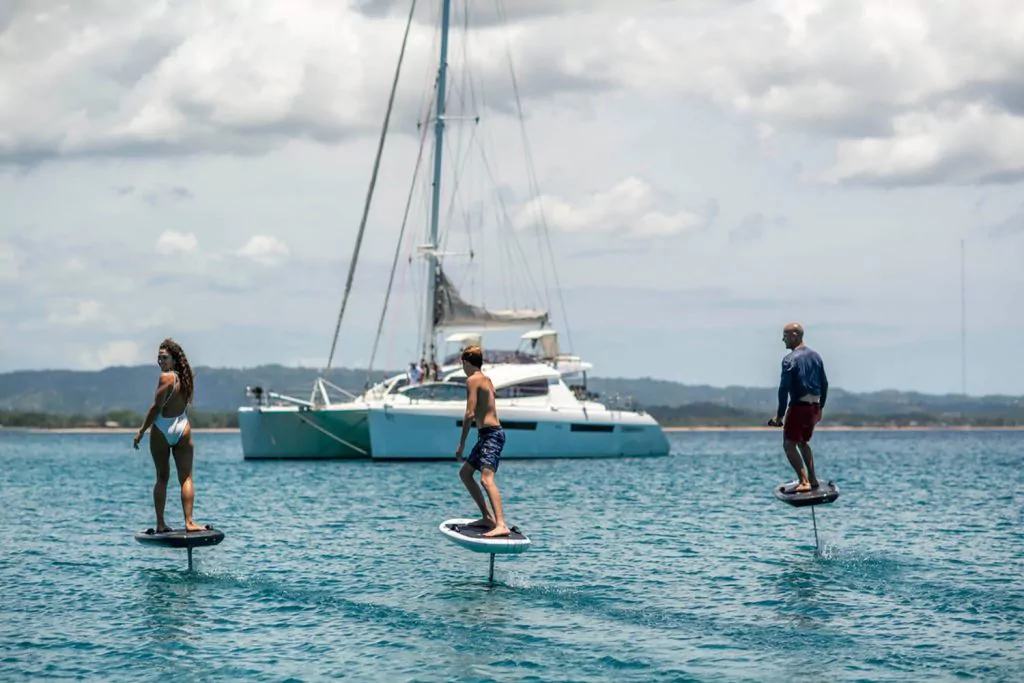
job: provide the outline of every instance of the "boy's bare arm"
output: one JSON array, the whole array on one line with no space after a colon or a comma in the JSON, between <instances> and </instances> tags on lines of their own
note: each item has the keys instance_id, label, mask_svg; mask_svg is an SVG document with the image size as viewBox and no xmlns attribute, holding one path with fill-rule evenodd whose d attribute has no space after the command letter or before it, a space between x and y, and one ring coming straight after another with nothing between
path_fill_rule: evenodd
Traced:
<instances>
[{"instance_id":1,"label":"boy's bare arm","mask_svg":"<svg viewBox=\"0 0 1024 683\"><path fill-rule=\"evenodd\" d=\"M464 416L461 435L459 445L456 452L457 459L461 459L467 437L473 420L475 415L479 382L477 377L471 377L467 379L466 387L467 391L467 406Z\"/></svg>"},{"instance_id":2,"label":"boy's bare arm","mask_svg":"<svg viewBox=\"0 0 1024 683\"><path fill-rule=\"evenodd\" d=\"M467 381L467 399L466 418L471 420L475 415L481 382L481 378L474 376Z\"/></svg>"}]
</instances>

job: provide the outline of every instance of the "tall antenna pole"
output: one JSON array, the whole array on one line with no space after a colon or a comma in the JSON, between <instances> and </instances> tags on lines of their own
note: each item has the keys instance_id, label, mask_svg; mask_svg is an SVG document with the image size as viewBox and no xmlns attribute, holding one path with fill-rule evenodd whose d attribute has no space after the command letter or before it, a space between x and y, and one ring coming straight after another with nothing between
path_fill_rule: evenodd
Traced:
<instances>
[{"instance_id":1,"label":"tall antenna pole","mask_svg":"<svg viewBox=\"0 0 1024 683\"><path fill-rule=\"evenodd\" d=\"M966 355L966 288L965 265L965 241L961 238L961 366L962 392L965 397L967 394L967 378Z\"/></svg>"}]
</instances>

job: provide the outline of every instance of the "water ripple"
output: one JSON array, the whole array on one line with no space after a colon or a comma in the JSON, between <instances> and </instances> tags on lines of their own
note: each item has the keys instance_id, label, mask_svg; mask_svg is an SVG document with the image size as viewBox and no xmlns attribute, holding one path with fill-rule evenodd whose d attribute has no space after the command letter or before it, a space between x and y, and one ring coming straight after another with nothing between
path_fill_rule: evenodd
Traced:
<instances>
[{"instance_id":1,"label":"water ripple","mask_svg":"<svg viewBox=\"0 0 1024 683\"><path fill-rule=\"evenodd\" d=\"M487 557L460 550L435 532L440 519L473 512L454 463L244 462L235 435L200 435L196 476L198 522L215 524L228 534L221 546L196 549L196 570L186 572L184 552L140 546L130 536L153 523L149 499L153 465L121 435L40 435L0 432L0 540L7 552L0 559L0 679L79 678L94 680L271 680L546 681L791 680L795 672L831 680L896 680L936 678L1020 679L1024 670L1024 586L1024 460L1019 433L823 433L815 437L820 471L841 484L840 501L815 512L823 547L816 557L809 510L788 508L774 500L770 489L789 476L775 433L693 433L672 435L673 456L656 460L506 462L500 477L509 519L529 531L535 546L523 556L498 557L495 586L486 582ZM172 492L167 510L176 521L180 512ZM971 471L971 487L957 484Z\"/></svg>"}]
</instances>

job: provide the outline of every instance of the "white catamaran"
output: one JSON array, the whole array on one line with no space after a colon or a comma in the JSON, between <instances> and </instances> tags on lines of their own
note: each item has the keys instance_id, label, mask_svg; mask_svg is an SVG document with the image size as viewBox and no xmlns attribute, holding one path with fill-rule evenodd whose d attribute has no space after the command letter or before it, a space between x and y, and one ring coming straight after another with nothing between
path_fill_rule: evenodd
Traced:
<instances>
[{"instance_id":1,"label":"white catamaran","mask_svg":"<svg viewBox=\"0 0 1024 683\"><path fill-rule=\"evenodd\" d=\"M359 395L350 394L327 379L351 288L416 3L412 2L378 150L327 366L314 383L311 397L305 399L248 387L253 403L238 409L244 459L330 458L367 458L391 460L452 460L461 429L466 397L465 382L458 351L474 342L486 350L483 370L495 386L499 417L507 433L503 458L581 458L668 455L669 444L657 421L640 409L598 401L586 387L586 374L592 365L560 350L558 333L549 327L549 313L541 308L494 310L466 302L445 271L445 259L462 255L444 250L449 240L440 236L443 154L446 150L446 124L460 119L478 125L479 116L455 117L447 114L450 99L448 50L452 0L441 0L439 64L431 89L434 140L428 242L416 249L426 266L424 322L420 348L429 368L438 360L438 370L421 379L415 373L398 373L372 385ZM516 351L493 350L483 343L485 331L527 328ZM376 353L399 260L397 248L374 347ZM456 351L438 359L437 339L443 334ZM498 219L498 231L515 232L507 215ZM424 125L420 148L420 160L428 135ZM459 192L459 177L452 182L453 198ZM344 400L333 400L331 389L345 395ZM462 100L472 88L471 83L462 87ZM522 123L517 89L514 100ZM494 201L504 210L499 192ZM399 243L406 230L403 222Z\"/></svg>"}]
</instances>

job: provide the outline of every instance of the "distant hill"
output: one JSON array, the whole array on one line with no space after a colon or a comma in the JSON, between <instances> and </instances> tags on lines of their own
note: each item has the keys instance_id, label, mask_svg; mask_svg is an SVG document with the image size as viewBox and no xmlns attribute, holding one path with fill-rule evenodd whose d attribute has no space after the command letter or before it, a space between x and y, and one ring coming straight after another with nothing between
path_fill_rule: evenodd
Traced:
<instances>
[{"instance_id":1,"label":"distant hill","mask_svg":"<svg viewBox=\"0 0 1024 683\"><path fill-rule=\"evenodd\" d=\"M1020 413L1024 417L1024 396L1000 396L966 397L962 395L935 395L891 390L867 393L852 393L837 387L830 387L827 405L830 414L901 415L920 413L959 415L981 415L999 413ZM697 404L710 404L771 415L777 407L777 388L758 388L734 386L718 387L703 385L686 385L674 382L649 378L632 379L612 378L592 378L587 385L605 396L631 396L640 406L678 407Z\"/></svg>"},{"instance_id":2,"label":"distant hill","mask_svg":"<svg viewBox=\"0 0 1024 683\"><path fill-rule=\"evenodd\" d=\"M41 413L61 415L99 416L118 411L146 412L156 387L156 368L149 366L117 367L96 371L41 370L0 373L0 411ZM775 388L725 387L690 385L649 378L588 378L588 388L611 400L631 399L640 406L649 408L652 413L688 424L706 420L716 423L748 422L773 413L777 401ZM1006 424L1024 424L1024 397L999 396L965 397L958 395L931 395L914 392L886 391L859 394L833 388L828 399L829 418L842 414L864 420L893 417L931 419L954 422L963 418L1003 419ZM197 387L195 409L207 413L233 412L250 401L245 394L246 386L259 385L265 389L301 397L309 397L317 369L266 365L249 368L195 368ZM330 382L350 392L362 391L367 381L366 370L338 368L329 375ZM375 371L373 381L398 371Z\"/></svg>"},{"instance_id":3,"label":"distant hill","mask_svg":"<svg viewBox=\"0 0 1024 683\"><path fill-rule=\"evenodd\" d=\"M45 370L39 371L23 371L0 374L0 410L36 412L57 414L98 415L120 410L132 410L145 413L152 401L156 386L158 371L152 365L128 367L113 367L98 371ZM193 367L196 382L195 409L206 412L232 411L249 402L245 394L246 387L251 385L299 397L309 397L318 373L316 369L266 365L246 369ZM341 368L330 372L329 381L349 392L361 392L367 380L367 372ZM375 371L374 380L396 371Z\"/></svg>"}]
</instances>

